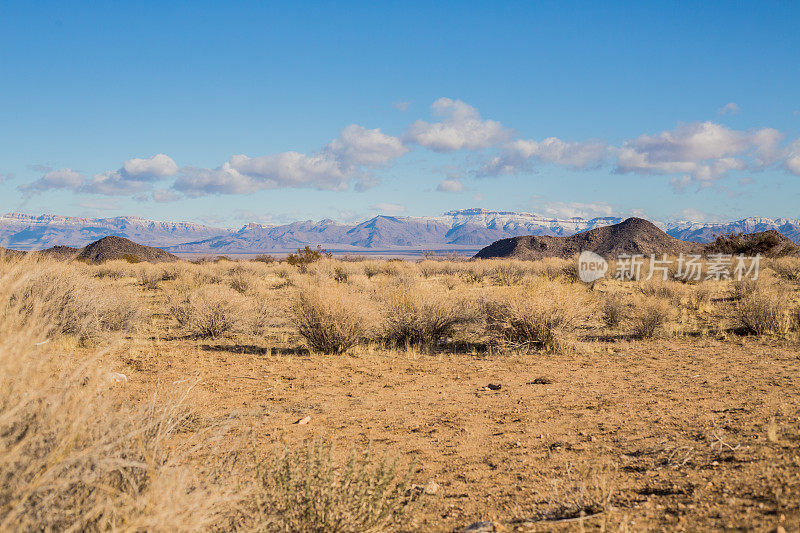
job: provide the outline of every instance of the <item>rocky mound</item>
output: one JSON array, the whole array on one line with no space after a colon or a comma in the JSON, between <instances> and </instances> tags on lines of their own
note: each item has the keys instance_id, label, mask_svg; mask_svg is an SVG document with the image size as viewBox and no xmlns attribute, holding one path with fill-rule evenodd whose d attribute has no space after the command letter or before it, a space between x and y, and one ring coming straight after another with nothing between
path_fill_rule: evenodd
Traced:
<instances>
[{"instance_id":1,"label":"rocky mound","mask_svg":"<svg viewBox=\"0 0 800 533\"><path fill-rule=\"evenodd\" d=\"M177 261L178 257L158 248L141 245L122 237L114 236L109 236L100 239L88 245L77 254L76 259L96 263L119 259L127 260L133 262L145 261L155 263Z\"/></svg>"},{"instance_id":2,"label":"rocky mound","mask_svg":"<svg viewBox=\"0 0 800 533\"><path fill-rule=\"evenodd\" d=\"M752 256L759 254L766 257L777 257L800 254L800 248L788 238L776 230L766 231L748 234L730 234L716 237L715 241L704 248L704 254L716 253Z\"/></svg>"},{"instance_id":3,"label":"rocky mound","mask_svg":"<svg viewBox=\"0 0 800 533\"><path fill-rule=\"evenodd\" d=\"M606 258L615 258L621 254L665 254L676 255L680 253L691 253L697 250L697 245L673 238L649 221L634 217L617 224L597 228L567 237L537 236L523 236L499 240L479 251L474 258L515 258L531 260L552 257L570 258L585 250L592 251Z\"/></svg>"},{"instance_id":4,"label":"rocky mound","mask_svg":"<svg viewBox=\"0 0 800 533\"><path fill-rule=\"evenodd\" d=\"M76 257L81 251L81 249L68 246L53 246L53 247L36 252L36 254L44 256L51 259L60 260L70 260Z\"/></svg>"}]
</instances>

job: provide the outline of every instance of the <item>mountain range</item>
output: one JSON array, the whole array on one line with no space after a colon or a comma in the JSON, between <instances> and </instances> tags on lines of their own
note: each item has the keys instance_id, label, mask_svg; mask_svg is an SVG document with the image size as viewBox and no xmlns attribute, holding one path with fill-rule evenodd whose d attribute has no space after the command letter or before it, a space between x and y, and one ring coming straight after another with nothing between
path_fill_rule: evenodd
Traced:
<instances>
[{"instance_id":1,"label":"mountain range","mask_svg":"<svg viewBox=\"0 0 800 533\"><path fill-rule=\"evenodd\" d=\"M59 245L82 247L107 235L120 236L148 246L156 246L177 254L231 254L278 253L290 251L306 245L323 247L338 252L364 252L429 250L473 252L497 240L526 235L562 237L622 222L623 218L611 217L561 219L526 213L466 209L446 213L436 217L401 217L380 215L358 224L346 224L328 219L319 221L304 221L281 225L248 224L237 230L180 222L162 222L133 217L120 217L95 219L45 215L36 216L12 213L0 217L0 246L23 250L37 250ZM800 245L800 219L750 217L727 223L676 222L655 224L676 239L698 242L710 242L718 235L776 230Z\"/></svg>"}]
</instances>

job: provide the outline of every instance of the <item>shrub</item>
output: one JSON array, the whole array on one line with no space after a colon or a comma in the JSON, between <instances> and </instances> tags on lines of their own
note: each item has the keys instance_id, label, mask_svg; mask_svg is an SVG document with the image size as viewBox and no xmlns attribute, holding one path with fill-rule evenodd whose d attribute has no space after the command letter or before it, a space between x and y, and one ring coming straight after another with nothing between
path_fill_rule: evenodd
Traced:
<instances>
[{"instance_id":1,"label":"shrub","mask_svg":"<svg viewBox=\"0 0 800 533\"><path fill-rule=\"evenodd\" d=\"M297 250L297 253L291 253L286 257L286 262L290 265L299 267L303 272L308 265L309 265L324 258L331 258L332 254L328 251L323 249L318 245L316 249L312 249L307 245L303 248Z\"/></svg>"},{"instance_id":2,"label":"shrub","mask_svg":"<svg viewBox=\"0 0 800 533\"><path fill-rule=\"evenodd\" d=\"M140 269L137 274L137 281L145 290L156 290L163 279L163 272L156 267L151 266L145 266Z\"/></svg>"},{"instance_id":3,"label":"shrub","mask_svg":"<svg viewBox=\"0 0 800 533\"><path fill-rule=\"evenodd\" d=\"M606 325L611 328L616 328L620 326L625 319L628 313L629 307L625 297L620 292L610 292L605 294L603 299L601 311L603 320Z\"/></svg>"},{"instance_id":4,"label":"shrub","mask_svg":"<svg viewBox=\"0 0 800 533\"><path fill-rule=\"evenodd\" d=\"M270 264L275 262L275 258L271 255L263 254L259 254L261 255L256 255L253 259L254 262L259 262L261 263Z\"/></svg>"},{"instance_id":5,"label":"shrub","mask_svg":"<svg viewBox=\"0 0 800 533\"><path fill-rule=\"evenodd\" d=\"M574 329L579 319L591 314L591 307L586 293L581 288L550 281L531 287L531 293L511 293L502 298L488 301L485 307L487 331L494 341L517 348L521 347L549 352L561 352L571 350L573 343Z\"/></svg>"},{"instance_id":6,"label":"shrub","mask_svg":"<svg viewBox=\"0 0 800 533\"><path fill-rule=\"evenodd\" d=\"M312 350L328 354L341 354L368 338L375 327L378 320L373 308L369 301L361 295L348 289L342 284L306 286L300 290L292 309L298 331Z\"/></svg>"},{"instance_id":7,"label":"shrub","mask_svg":"<svg viewBox=\"0 0 800 533\"><path fill-rule=\"evenodd\" d=\"M788 328L788 309L786 301L781 294L780 289L774 286L759 285L748 295L737 302L736 310L742 327L747 332L758 335L775 334L779 335L785 334Z\"/></svg>"},{"instance_id":8,"label":"shrub","mask_svg":"<svg viewBox=\"0 0 800 533\"><path fill-rule=\"evenodd\" d=\"M245 294L253 288L253 279L249 274L243 271L237 271L230 274L229 286L240 294Z\"/></svg>"},{"instance_id":9,"label":"shrub","mask_svg":"<svg viewBox=\"0 0 800 533\"><path fill-rule=\"evenodd\" d=\"M523 280L525 273L524 269L521 266L514 262L500 260L494 270L494 278L499 285L509 286L518 284Z\"/></svg>"},{"instance_id":10,"label":"shrub","mask_svg":"<svg viewBox=\"0 0 800 533\"><path fill-rule=\"evenodd\" d=\"M342 283L347 283L348 279L348 273L345 269L340 266L336 266L334 269L334 273L333 278L335 282Z\"/></svg>"},{"instance_id":11,"label":"shrub","mask_svg":"<svg viewBox=\"0 0 800 533\"><path fill-rule=\"evenodd\" d=\"M671 309L669 303L661 299L656 299L650 298L642 302L637 303L634 308L630 318L630 323L633 334L637 337L643 339L648 339L654 337L659 329L670 319Z\"/></svg>"},{"instance_id":12,"label":"shrub","mask_svg":"<svg viewBox=\"0 0 800 533\"><path fill-rule=\"evenodd\" d=\"M255 504L260 523L253 529L300 532L354 532L384 530L400 520L412 495L409 489L409 475L400 475L396 460L375 459L369 450L352 452L345 463L334 459L332 446L317 442L309 443L304 449L293 450L286 448L279 450L272 460L257 464L257 492Z\"/></svg>"},{"instance_id":13,"label":"shrub","mask_svg":"<svg viewBox=\"0 0 800 533\"><path fill-rule=\"evenodd\" d=\"M171 313L181 327L197 336L215 338L235 332L243 326L244 305L239 294L227 287L220 285L202 287L180 297L171 305Z\"/></svg>"},{"instance_id":14,"label":"shrub","mask_svg":"<svg viewBox=\"0 0 800 533\"><path fill-rule=\"evenodd\" d=\"M749 296L756 291L758 287L758 283L756 280L748 279L744 279L742 280L737 280L732 282L731 289L731 297L735 300L741 300Z\"/></svg>"},{"instance_id":15,"label":"shrub","mask_svg":"<svg viewBox=\"0 0 800 533\"><path fill-rule=\"evenodd\" d=\"M386 340L400 346L429 346L452 335L458 326L469 323L476 318L476 314L462 298L414 284L399 287L389 295L385 302L386 319L384 329L384 336Z\"/></svg>"}]
</instances>

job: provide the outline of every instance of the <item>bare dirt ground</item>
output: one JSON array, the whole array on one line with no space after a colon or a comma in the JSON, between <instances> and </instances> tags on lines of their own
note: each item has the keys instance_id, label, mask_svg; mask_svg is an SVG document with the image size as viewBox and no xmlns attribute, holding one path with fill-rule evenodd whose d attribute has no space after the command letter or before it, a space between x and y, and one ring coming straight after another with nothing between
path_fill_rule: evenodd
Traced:
<instances>
[{"instance_id":1,"label":"bare dirt ground","mask_svg":"<svg viewBox=\"0 0 800 533\"><path fill-rule=\"evenodd\" d=\"M409 518L407 530L454 531L476 521L492 521L511 530L575 529L575 521L559 522L577 504L590 508L594 499L609 498L609 510L585 520L584 527L641 530L773 530L780 525L790 532L800 527L800 359L797 346L747 339L722 342L712 339L615 342L589 354L508 356L361 350L353 355L335 356L282 353L273 343L242 346L231 340L154 339L131 348L125 365L132 387L150 391L155 384L189 379L199 381L189 403L209 424L227 417L241 418L252 428L256 447L267 450L277 442L292 444L323 437L342 449L372 443L373 449L414 461L414 481L440 485ZM308 415L312 419L305 425L295 423Z\"/></svg>"}]
</instances>

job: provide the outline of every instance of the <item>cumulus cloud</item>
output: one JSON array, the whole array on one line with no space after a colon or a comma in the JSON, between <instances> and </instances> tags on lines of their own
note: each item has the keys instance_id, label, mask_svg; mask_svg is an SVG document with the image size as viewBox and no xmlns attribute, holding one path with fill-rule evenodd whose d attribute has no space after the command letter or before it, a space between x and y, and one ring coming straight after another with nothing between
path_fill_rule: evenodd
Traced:
<instances>
[{"instance_id":1,"label":"cumulus cloud","mask_svg":"<svg viewBox=\"0 0 800 533\"><path fill-rule=\"evenodd\" d=\"M483 164L477 174L491 176L502 174L515 174L523 171L530 170L531 163L535 161L554 164L575 169L583 169L599 167L607 158L608 152L606 144L599 141L575 142L567 142L554 137L550 137L539 142L531 140L518 140L508 143L501 154L491 158Z\"/></svg>"},{"instance_id":2,"label":"cumulus cloud","mask_svg":"<svg viewBox=\"0 0 800 533\"><path fill-rule=\"evenodd\" d=\"M795 175L800 176L800 139L797 139L787 148L785 160L783 165L786 170Z\"/></svg>"},{"instance_id":3,"label":"cumulus cloud","mask_svg":"<svg viewBox=\"0 0 800 533\"><path fill-rule=\"evenodd\" d=\"M83 185L84 176L80 173L67 168L48 171L39 179L28 185L20 186L19 189L28 192L39 192L54 189L66 189L76 191Z\"/></svg>"},{"instance_id":4,"label":"cumulus cloud","mask_svg":"<svg viewBox=\"0 0 800 533\"><path fill-rule=\"evenodd\" d=\"M459 193L463 191L464 187L463 183L459 180L454 178L449 178L441 181L437 186L437 190L441 192L455 193Z\"/></svg>"},{"instance_id":5,"label":"cumulus cloud","mask_svg":"<svg viewBox=\"0 0 800 533\"><path fill-rule=\"evenodd\" d=\"M718 109L718 114L723 115L732 115L740 113L740 108L735 102L730 102Z\"/></svg>"},{"instance_id":6,"label":"cumulus cloud","mask_svg":"<svg viewBox=\"0 0 800 533\"><path fill-rule=\"evenodd\" d=\"M654 174L683 174L707 187L711 181L723 178L729 171L749 168L744 156L752 158L752 167L762 167L778 157L778 144L781 137L777 131L768 128L747 132L734 130L712 122L703 122L683 125L672 131L666 131L656 135L644 135L624 143L617 151L616 172L621 173Z\"/></svg>"},{"instance_id":7,"label":"cumulus cloud","mask_svg":"<svg viewBox=\"0 0 800 533\"><path fill-rule=\"evenodd\" d=\"M449 98L441 98L433 103L432 108L435 115L442 118L442 122L430 123L420 120L413 123L406 132L404 139L408 142L416 144L438 152L449 152L463 149L470 150L478 150L490 147L506 140L511 136L511 132L505 128L498 122L490 120L483 120L477 109L459 100L453 100Z\"/></svg>"},{"instance_id":8,"label":"cumulus cloud","mask_svg":"<svg viewBox=\"0 0 800 533\"><path fill-rule=\"evenodd\" d=\"M149 158L144 159L136 158L130 159L124 162L120 170L120 174L128 178L143 181L157 180L167 177L173 176L178 172L178 167L172 159L163 153L159 153Z\"/></svg>"},{"instance_id":9,"label":"cumulus cloud","mask_svg":"<svg viewBox=\"0 0 800 533\"><path fill-rule=\"evenodd\" d=\"M262 189L287 188L313 188L322 190L339 191L349 189L353 182L359 191L374 184L374 177L365 170L385 166L408 150L397 138L383 133L378 129L368 129L354 124L342 129L339 137L314 154L306 154L293 151L255 157L243 155L234 155L223 165L215 169L187 167L180 170L180 174L174 185L175 189L191 195L214 194L246 194Z\"/></svg>"},{"instance_id":10,"label":"cumulus cloud","mask_svg":"<svg viewBox=\"0 0 800 533\"><path fill-rule=\"evenodd\" d=\"M550 202L544 205L543 210L547 214L557 218L569 218L578 217L587 219L591 218L600 217L612 216L614 212L610 204L603 202L584 203L580 202Z\"/></svg>"}]
</instances>

